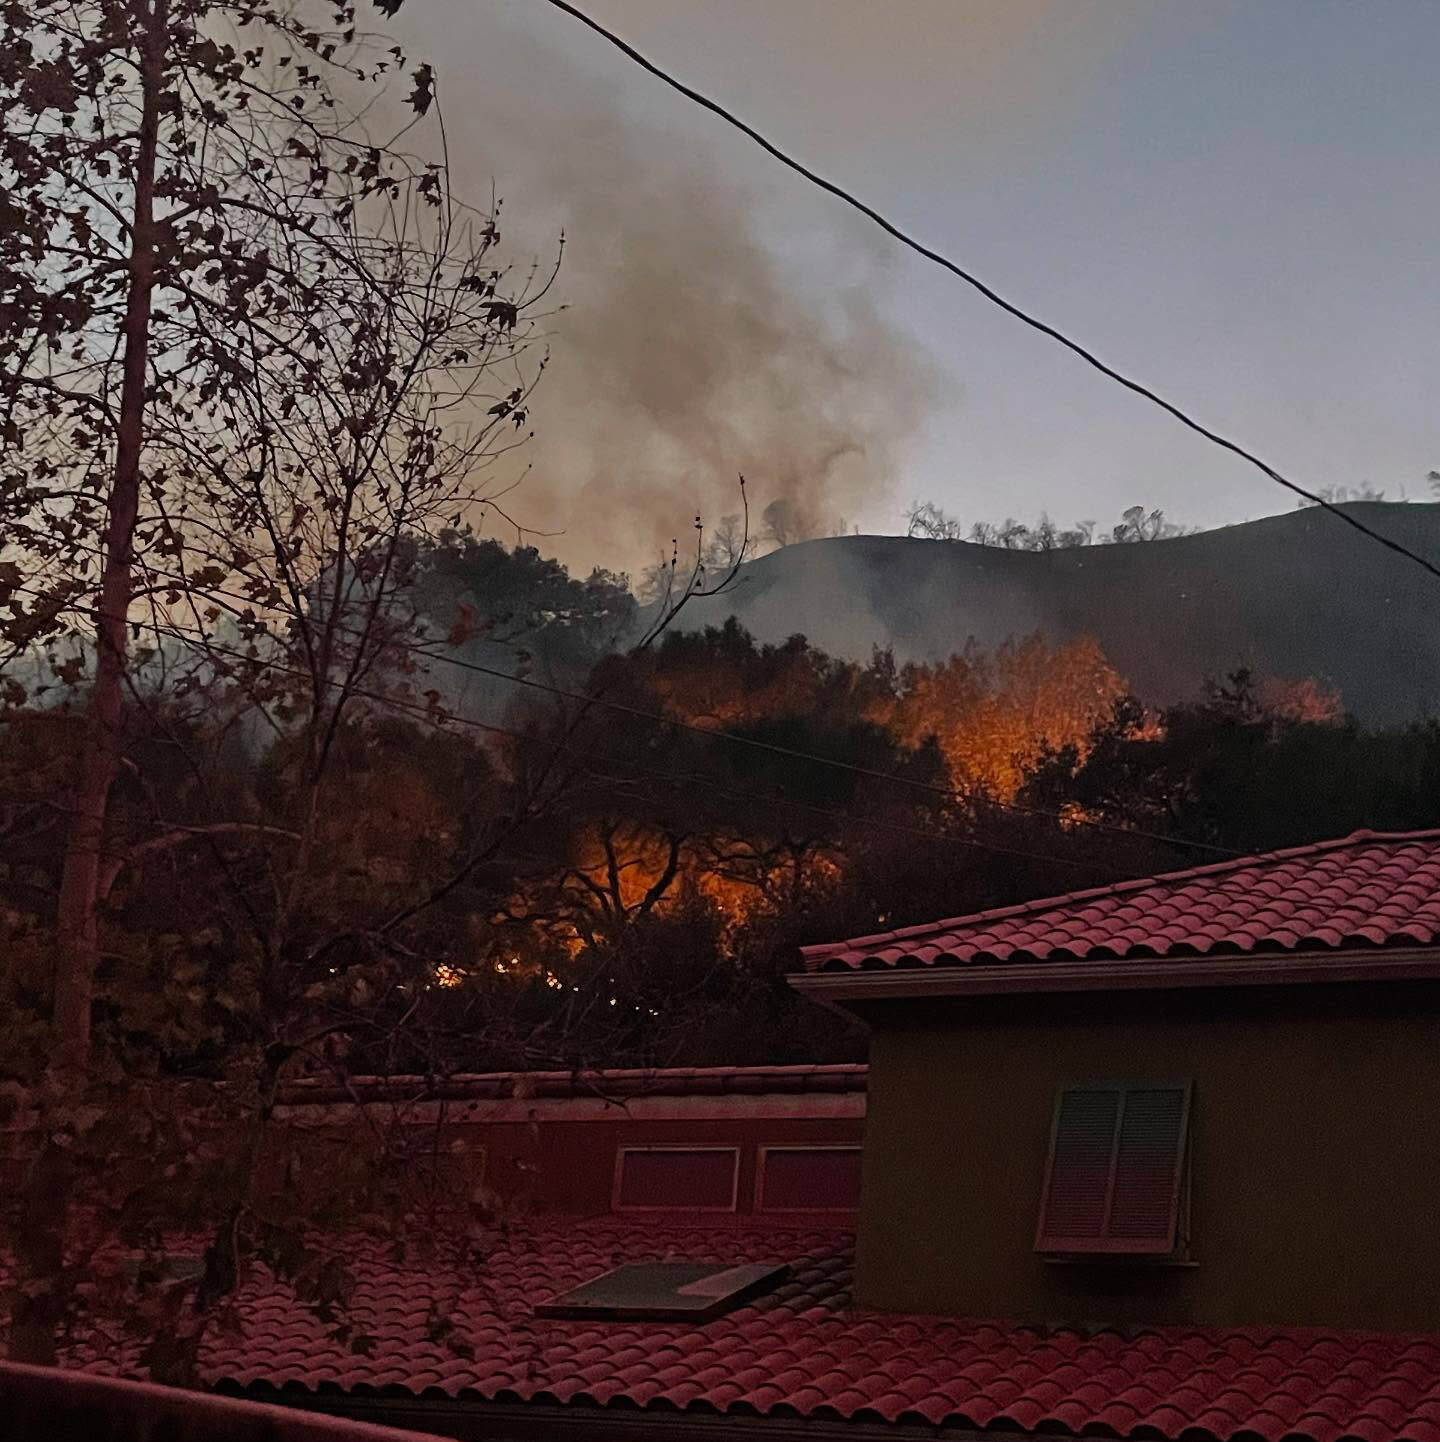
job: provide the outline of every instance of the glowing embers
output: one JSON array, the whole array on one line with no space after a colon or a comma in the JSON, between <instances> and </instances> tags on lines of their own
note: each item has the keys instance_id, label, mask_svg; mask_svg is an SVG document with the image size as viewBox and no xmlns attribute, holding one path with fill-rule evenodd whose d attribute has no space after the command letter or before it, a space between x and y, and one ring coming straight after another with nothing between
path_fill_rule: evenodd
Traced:
<instances>
[{"instance_id":1,"label":"glowing embers","mask_svg":"<svg viewBox=\"0 0 1440 1442\"><path fill-rule=\"evenodd\" d=\"M535 1307L538 1315L550 1317L619 1320L682 1320L702 1322L721 1315L773 1289L790 1274L788 1264L746 1264L725 1268L702 1262L647 1262L625 1264Z\"/></svg>"}]
</instances>

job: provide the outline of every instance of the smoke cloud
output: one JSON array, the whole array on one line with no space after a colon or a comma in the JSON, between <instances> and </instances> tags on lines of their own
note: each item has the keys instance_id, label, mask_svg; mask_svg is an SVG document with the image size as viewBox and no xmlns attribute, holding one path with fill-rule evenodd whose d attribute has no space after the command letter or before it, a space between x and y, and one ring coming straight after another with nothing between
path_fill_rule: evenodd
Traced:
<instances>
[{"instance_id":1,"label":"smoke cloud","mask_svg":"<svg viewBox=\"0 0 1440 1442\"><path fill-rule=\"evenodd\" d=\"M739 509L737 474L746 475L753 537L774 526L792 539L832 532L876 507L894 489L903 446L942 394L937 373L915 340L886 319L887 253L877 242L832 234L809 194L776 212L820 232L767 231L761 217L765 199L728 177L719 159L628 114L618 95L527 35L496 26L489 6L483 31L446 4L433 8L415 47L436 57L456 191L479 202L496 186L504 198L502 228L508 252L547 261L563 228L566 246L553 297L565 306L548 321L552 360L531 409L536 438L521 454L531 470L506 506L527 528L564 533L538 542L574 565L644 566L679 536L683 555L697 511L710 527ZM459 21L465 39L446 37L441 18Z\"/></svg>"}]
</instances>

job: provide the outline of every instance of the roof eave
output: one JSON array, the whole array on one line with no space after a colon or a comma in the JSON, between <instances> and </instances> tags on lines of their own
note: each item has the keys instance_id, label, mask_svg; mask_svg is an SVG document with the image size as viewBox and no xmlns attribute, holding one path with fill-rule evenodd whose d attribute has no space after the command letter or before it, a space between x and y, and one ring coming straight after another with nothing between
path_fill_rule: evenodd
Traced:
<instances>
[{"instance_id":1,"label":"roof eave","mask_svg":"<svg viewBox=\"0 0 1440 1442\"><path fill-rule=\"evenodd\" d=\"M881 1417L850 1421L837 1416L807 1417L566 1403L489 1401L468 1392L451 1397L419 1396L397 1389L359 1394L329 1388L323 1393L258 1385L247 1388L224 1386L215 1390L385 1426L435 1432L476 1442L636 1442L751 1442L758 1437L773 1442L892 1442L909 1437L948 1442L993 1442L994 1432L984 1432L959 1420L935 1425L918 1418L886 1423ZM1041 1434L1005 1429L1008 1442L1041 1442Z\"/></svg>"},{"instance_id":2,"label":"roof eave","mask_svg":"<svg viewBox=\"0 0 1440 1442\"><path fill-rule=\"evenodd\" d=\"M800 973L790 976L790 984L805 998L825 1004L878 1000L1076 992L1154 990L1440 979L1440 947L1415 947L1365 951L1292 952L1239 955L1027 962L942 964L920 967Z\"/></svg>"}]
</instances>

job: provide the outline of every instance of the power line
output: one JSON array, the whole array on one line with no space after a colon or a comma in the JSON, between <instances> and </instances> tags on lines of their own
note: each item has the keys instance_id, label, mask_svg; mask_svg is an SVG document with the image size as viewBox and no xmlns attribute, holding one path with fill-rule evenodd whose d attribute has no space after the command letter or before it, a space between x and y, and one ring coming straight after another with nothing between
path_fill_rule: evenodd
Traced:
<instances>
[{"instance_id":1,"label":"power line","mask_svg":"<svg viewBox=\"0 0 1440 1442\"><path fill-rule=\"evenodd\" d=\"M651 779L710 790L731 798L793 807L838 820L856 822L886 830L991 853L1046 863L1082 868L1093 872L1106 869L1082 859L1026 850L836 810L785 797L781 792L765 796L724 787L703 777L669 775L622 760L621 764ZM438 715L431 707L355 686L348 694L422 717L436 724L454 724L523 741L536 741L537 737L509 728L457 715ZM259 668L305 678L310 672L273 660L267 660L214 642L204 631L153 622L131 622L127 623L180 640L197 637L203 639L208 650ZM616 778L583 766L582 773L611 784L636 777ZM588 759L588 753L557 743L551 749ZM74 608L94 613L95 608Z\"/></svg>"},{"instance_id":2,"label":"power line","mask_svg":"<svg viewBox=\"0 0 1440 1442\"><path fill-rule=\"evenodd\" d=\"M950 800L964 802L972 799L957 788L947 787L753 738L701 725L567 689L414 646L410 653L542 692L615 711L664 726L670 726L712 739L760 750L785 758L830 767L868 778L909 786ZM1044 810L987 798L984 804L1015 813L1166 844L1189 847L1235 858L1243 853L1212 844L1080 818L1072 820Z\"/></svg>"},{"instance_id":3,"label":"power line","mask_svg":"<svg viewBox=\"0 0 1440 1442\"><path fill-rule=\"evenodd\" d=\"M526 677L410 644L399 644L396 650L522 687L705 737L795 760L836 769L870 779L907 786L954 802L966 803L974 799L958 788L932 783L713 728ZM1210 843L1105 822L1081 816L1069 818L1047 810L985 797L984 806L1093 831L1201 851L1231 859L1244 853ZM204 638L211 649L226 653L202 631L190 631L193 636ZM216 593L250 601L241 594L219 589ZM492 728L505 735L504 728ZM157 574L176 574L157 570Z\"/></svg>"},{"instance_id":4,"label":"power line","mask_svg":"<svg viewBox=\"0 0 1440 1442\"><path fill-rule=\"evenodd\" d=\"M1067 349L1108 378L1163 409L1187 428L1253 465L1274 482L1336 516L1366 537L1414 562L1439 579L1440 567L1373 529L1328 500L1291 481L1246 448L1207 427L1150 388L1111 367L1061 331L1018 307L941 253L924 245L857 197L799 162L726 108L667 73L632 46L566 0L546 0L551 5L578 20L659 80L743 133L783 165L862 214L902 244L956 276L1002 310ZM893 783L897 782L959 800L969 799L958 791L727 732L718 731L575 692L410 646L412 653L522 685L756 749ZM1080 818L1072 825L1235 857L1239 852L1205 843ZM999 808L1063 823L1066 819L1051 812L991 800ZM451 720L503 734L518 734L458 716ZM393 705L395 700L355 689L354 693ZM206 637L206 643L214 650L224 650ZM232 652L248 662L256 659Z\"/></svg>"},{"instance_id":5,"label":"power line","mask_svg":"<svg viewBox=\"0 0 1440 1442\"><path fill-rule=\"evenodd\" d=\"M567 0L546 0L550 5L576 19L657 79L742 133L781 164L860 213L905 246L954 275L1012 317L1064 347L1107 378L1156 405L1193 432L1256 467L1267 479L1325 510L1370 539L1417 564L1440 580L1439 566L1365 524L1324 497L1292 481L1247 448L1203 424L1150 387L1112 367L1071 337L1010 301L942 253L922 243L870 205L800 162L721 104L676 78L627 42Z\"/></svg>"},{"instance_id":6,"label":"power line","mask_svg":"<svg viewBox=\"0 0 1440 1442\"><path fill-rule=\"evenodd\" d=\"M922 839L938 841L995 854L1095 871L1104 869L1081 859L1021 849L855 814L796 800L778 792L764 796L751 792L734 790L693 774L681 776L659 772L624 759L620 763L642 776L676 785L696 786L733 799L789 806L837 820L855 822ZM530 743L538 739L521 731L456 715L439 716L427 706L361 688L351 688L350 694L418 716L435 724L455 724ZM207 641L207 648L264 668L306 678L309 673L299 668L249 657L244 653ZM587 752L564 744L545 742L546 747L587 760ZM614 777L582 766L583 773L611 784L637 777ZM163 630L157 623L142 623L159 633ZM182 633L174 627L168 633L182 639ZM1135 837L1141 833L1120 831Z\"/></svg>"}]
</instances>

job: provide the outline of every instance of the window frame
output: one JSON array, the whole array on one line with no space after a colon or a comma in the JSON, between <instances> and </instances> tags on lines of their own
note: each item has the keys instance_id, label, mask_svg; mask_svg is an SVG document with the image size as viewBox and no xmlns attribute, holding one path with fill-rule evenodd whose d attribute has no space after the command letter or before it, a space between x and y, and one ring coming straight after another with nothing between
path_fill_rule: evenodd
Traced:
<instances>
[{"instance_id":1,"label":"window frame","mask_svg":"<svg viewBox=\"0 0 1440 1442\"><path fill-rule=\"evenodd\" d=\"M753 1200L753 1212L758 1215L803 1216L812 1215L835 1216L853 1216L859 1211L860 1199L850 1206L791 1207L766 1206L764 1192L767 1163L769 1152L849 1152L857 1154L863 1162L863 1145L856 1143L797 1143L775 1142L760 1145L757 1149L756 1173Z\"/></svg>"},{"instance_id":2,"label":"window frame","mask_svg":"<svg viewBox=\"0 0 1440 1442\"><path fill-rule=\"evenodd\" d=\"M1063 1078L1056 1087L1033 1251L1049 1259L1092 1261L1119 1260L1169 1262L1188 1260L1194 1080L1188 1077L1153 1077L1126 1079L1111 1077ZM1115 1237L1108 1232L1113 1206L1126 1101L1131 1093L1148 1091L1180 1091L1183 1096L1171 1195L1168 1248L1158 1247L1154 1238ZM1093 1237L1065 1237L1047 1231L1046 1219L1050 1204L1061 1113L1067 1094L1078 1091L1116 1091L1121 1099L1114 1122L1101 1234Z\"/></svg>"},{"instance_id":3,"label":"window frame","mask_svg":"<svg viewBox=\"0 0 1440 1442\"><path fill-rule=\"evenodd\" d=\"M738 1213L741 1156L739 1145L669 1143L650 1145L642 1144L617 1146L612 1185L611 1212L621 1214L696 1213L726 1215ZM625 1158L634 1153L648 1154L661 1153L727 1153L732 1159L729 1205L703 1205L681 1202L653 1205L622 1202Z\"/></svg>"}]
</instances>

